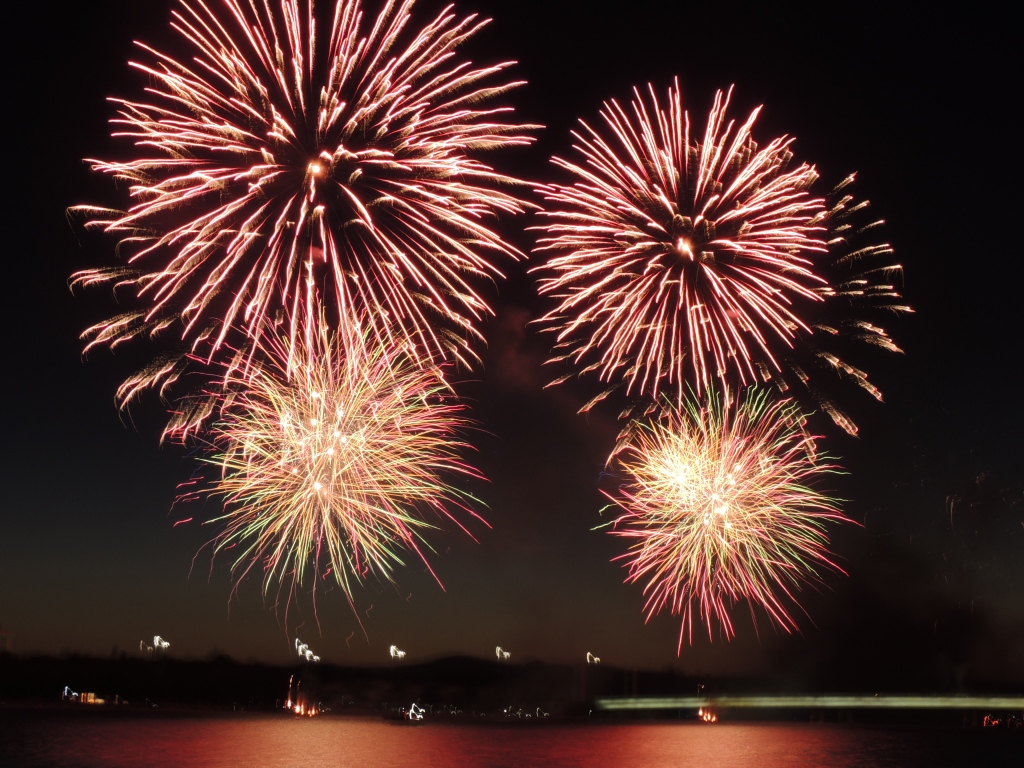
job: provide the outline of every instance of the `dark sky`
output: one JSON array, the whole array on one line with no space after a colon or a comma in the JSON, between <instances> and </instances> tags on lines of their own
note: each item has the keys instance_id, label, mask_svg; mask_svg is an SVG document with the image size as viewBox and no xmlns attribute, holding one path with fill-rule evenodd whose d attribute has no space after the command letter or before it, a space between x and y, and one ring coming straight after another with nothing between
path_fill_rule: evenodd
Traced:
<instances>
[{"instance_id":1,"label":"dark sky","mask_svg":"<svg viewBox=\"0 0 1024 768\"><path fill-rule=\"evenodd\" d=\"M586 387L541 391L546 340L524 325L540 308L522 264L491 294L498 316L487 325L486 367L462 388L486 434L474 438L489 484L480 489L492 529L477 526L478 544L452 531L435 539L444 591L418 566L399 573L399 587L368 585L357 597L368 636L364 636L339 592L319 597L319 628L310 601L298 600L288 618L248 582L233 601L227 564L197 552L213 533L208 526L173 526L175 487L193 471L184 450L158 446L159 412L151 404L128 418L113 407L113 392L133 360L98 352L83 363L77 334L113 307L102 290L72 298L66 283L71 271L112 259L113 242L82 234L64 214L71 204L117 202L115 190L80 161L119 151L108 136L109 95L137 95L141 82L126 67L135 38L172 51L178 44L167 27L171 2L106 1L67 4L23 3L5 31L7 180L4 423L7 438L0 505L0 626L16 633L16 651L110 653L158 633L171 641L174 655L201 657L216 649L241 659L287 662L295 632L324 658L337 663L379 663L394 642L416 659L451 653L487 656L500 644L520 660L580 661L588 650L617 665L725 675L762 675L807 686L855 685L871 674L897 688L955 687L988 681L1024 683L1024 410L1020 396L1019 135L1012 116L1021 85L1011 17L981 2L959 17L844 4L835 7L765 4L753 11L720 3L472 0L457 5L495 20L467 49L478 62L515 58L528 85L510 99L525 119L547 125L535 147L495 158L509 172L532 178L548 177L548 156L568 151L568 133L578 117L592 117L605 98L627 99L631 85L652 81L662 90L678 74L691 110L704 114L715 89L736 83L737 114L764 103L757 136L795 135L797 157L817 164L826 184L857 170L859 194L870 198L905 269L905 295L917 313L889 324L906 356L878 354L865 365L887 396L883 406L849 387L836 392L863 428L859 440L828 428L828 447L850 471L835 487L857 525L835 531L833 546L849 576L830 575L821 590L805 593L801 635L783 635L738 606L735 641L697 639L676 658L677 619L664 615L644 625L641 588L622 584L621 542L591 528L602 522L597 482L617 427L611 410L577 416ZM529 250L524 218L505 227L521 248Z\"/></svg>"}]
</instances>

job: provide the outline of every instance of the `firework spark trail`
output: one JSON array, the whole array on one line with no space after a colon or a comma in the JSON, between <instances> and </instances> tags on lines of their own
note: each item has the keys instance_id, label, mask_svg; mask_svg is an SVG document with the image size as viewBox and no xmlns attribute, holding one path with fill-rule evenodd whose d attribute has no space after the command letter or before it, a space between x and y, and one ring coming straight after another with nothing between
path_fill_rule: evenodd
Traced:
<instances>
[{"instance_id":1,"label":"firework spark trail","mask_svg":"<svg viewBox=\"0 0 1024 768\"><path fill-rule=\"evenodd\" d=\"M232 566L239 583L249 573L261 573L265 593L276 580L281 589L290 578L290 595L305 582L307 569L312 569L314 595L321 576L331 575L353 604L353 587L370 575L391 581L395 567L403 565L402 551L413 551L427 566L425 532L448 520L466 531L456 513L483 521L471 508L479 502L448 483L455 478L481 476L459 456L467 447L459 436L470 424L438 371L414 364L399 352L383 348L349 321L333 334L321 322L297 351L289 349L287 336L266 350L266 361L240 378L238 371L228 373L228 386L208 442L214 454L205 461L219 469L219 476L203 490L189 490L189 497L212 496L224 500L225 512L210 522L224 527L213 542L215 554L239 545ZM290 380L283 360L293 359Z\"/></svg>"},{"instance_id":2,"label":"firework spark trail","mask_svg":"<svg viewBox=\"0 0 1024 768\"><path fill-rule=\"evenodd\" d=\"M158 358L118 391L123 404L152 387L165 391L180 377L190 356L211 360L224 353L236 328L256 340L283 317L289 318L292 349L318 294L336 299L339 320L353 307L373 318L372 332L383 340L408 342L418 360L471 362L471 343L480 337L474 323L491 311L472 283L502 275L490 256L519 258L523 255L486 225L486 218L523 211L525 203L506 190L520 182L472 158L477 151L530 144L529 126L507 122L510 109L489 104L522 82L500 81L510 62L479 69L457 58L455 49L489 22L470 16L460 19L448 7L419 29L412 21L413 0L387 0L377 18L365 18L359 0L338 0L326 35L317 27L311 0L222 0L217 5L182 1L171 22L192 53L184 62L141 44L147 62L131 64L151 80L144 101L111 99L119 107L115 136L133 141L139 156L124 162L90 160L93 169L128 184L132 205L126 212L80 205L89 225L117 235L128 265L85 270L73 275L72 286L107 284L135 293L139 307L98 324L82 334L88 346L115 346L133 338L180 330L181 349Z\"/></svg>"},{"instance_id":3,"label":"firework spark trail","mask_svg":"<svg viewBox=\"0 0 1024 768\"><path fill-rule=\"evenodd\" d=\"M664 420L634 424L629 438L613 457L627 480L613 493L606 494L623 510L609 531L632 542L629 551L621 557L629 568L628 581L644 583L647 619L666 608L682 617L679 650L687 633L692 643L694 613L706 624L710 638L716 621L727 639L735 634L729 612L734 603L746 601L756 622L755 606L764 610L771 620L789 631L797 627L789 609L801 584L819 579L820 569L838 569L827 551L826 523L846 520L833 500L813 489L812 484L838 469L815 451L814 439L803 430L803 418L789 400L772 402L765 392L746 391L739 405L729 406L711 394L704 405L691 398L682 409L670 409Z\"/></svg>"},{"instance_id":4,"label":"firework spark trail","mask_svg":"<svg viewBox=\"0 0 1024 768\"><path fill-rule=\"evenodd\" d=\"M858 428L850 416L815 382L827 380L824 376L811 376L809 370L818 369L851 381L879 401L883 400L881 391L870 382L866 373L849 362L864 345L898 353L903 352L879 323L884 315L912 313L912 309L903 303L894 281L902 276L902 267L889 261L894 252L890 244L874 242L873 237L883 221L865 217L869 207L868 200L857 201L848 191L855 178L851 174L829 194L826 222L828 237L828 260L821 266L829 286L820 290L823 300L806 313L814 334L801 337L799 344L783 356L784 365L771 376L778 389L796 398L809 400L849 434L857 434Z\"/></svg>"},{"instance_id":5,"label":"firework spark trail","mask_svg":"<svg viewBox=\"0 0 1024 768\"><path fill-rule=\"evenodd\" d=\"M580 372L597 371L600 379L615 386L624 381L628 393L657 397L667 382L682 402L688 385L701 392L719 383L727 387L776 378L796 343L816 332L804 314L843 291L829 284L818 265L831 259L849 266L860 259L891 254L887 245L862 250L850 259L837 220L850 214L850 199L842 196L833 207L810 191L818 176L813 166L792 164L791 138L781 136L760 149L751 135L759 108L741 124L727 118L731 93L717 93L702 139L693 133L677 81L661 103L650 85L647 100L637 89L628 111L614 101L605 103L600 113L604 123L601 131L582 122L582 131L573 133L582 164L555 157L554 163L577 178L572 186L551 184L541 189L550 205L536 251L551 254L546 262L533 270L542 274L538 289L559 303L540 322L557 335L556 360L570 360ZM900 268L890 267L855 273L876 301L883 294L878 278ZM879 328L870 344L888 337ZM852 369L847 374L863 380L862 372Z\"/></svg>"},{"instance_id":6,"label":"firework spark trail","mask_svg":"<svg viewBox=\"0 0 1024 768\"><path fill-rule=\"evenodd\" d=\"M307 661L315 663L319 663L321 661L320 656L316 655L310 648L308 644L304 643L298 638L296 638L294 644L295 649L299 657L303 658Z\"/></svg>"}]
</instances>

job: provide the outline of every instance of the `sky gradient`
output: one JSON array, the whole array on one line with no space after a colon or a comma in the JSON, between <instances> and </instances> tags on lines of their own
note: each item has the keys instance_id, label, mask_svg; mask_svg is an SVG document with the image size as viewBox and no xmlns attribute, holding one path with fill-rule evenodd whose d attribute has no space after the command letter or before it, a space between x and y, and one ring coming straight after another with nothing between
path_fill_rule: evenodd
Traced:
<instances>
[{"instance_id":1,"label":"sky gradient","mask_svg":"<svg viewBox=\"0 0 1024 768\"><path fill-rule=\"evenodd\" d=\"M1022 341L1015 221L1020 206L1018 141L1008 100L1021 89L1008 17L977 5L969 18L857 7L748 12L722 4L468 0L456 8L495 19L465 50L475 62L515 59L529 84L506 98L522 119L546 125L535 147L493 155L489 161L523 178L551 177L550 154L566 154L576 118L594 118L601 102L650 81L663 91L677 75L692 112L706 114L715 89L735 83L734 115L765 104L755 136L795 135L797 158L818 165L823 189L857 171L856 194L870 199L906 272L902 292L916 313L889 323L904 356L877 354L866 367L887 398L881 405L854 388L836 386L836 395L863 428L857 440L822 421L827 447L849 471L833 488L857 524L833 530L833 550L849 576L828 575L821 590L804 593L800 635L786 635L737 606L735 641L699 637L676 658L678 619L664 614L645 625L641 587L623 584L622 542L592 528L602 522L598 480L618 427L611 409L576 415L590 390L574 383L545 391L547 340L527 324L542 311L524 264L504 266L509 277L489 293L497 315L485 325L485 367L459 385L481 427L476 460L490 482L473 490L487 503L490 528L475 525L476 544L455 530L434 539L444 592L413 558L393 586L369 585L357 597L365 635L338 591L312 603L302 599L286 613L249 581L232 600L228 564L202 548L213 532L196 524L173 527L175 488L195 466L185 450L158 444L162 413L152 398L130 415L116 411L112 393L139 356L96 352L83 362L77 335L113 307L103 289L72 297L66 282L73 271L113 259L113 240L84 233L65 211L79 203L114 204L117 191L80 161L127 151L109 138L107 95L136 96L144 82L127 68L134 38L171 51L179 45L166 25L172 3L111 0L61 9L40 2L22 9L6 33L36 39L31 56L6 62L15 100L4 128L16 171L8 177L4 396L7 439L0 510L0 628L14 632L18 653L137 651L139 640L161 634L175 655L200 658L216 650L241 659L288 662L296 633L327 661L379 664L393 642L417 659L455 653L488 657L499 644L517 660L578 661L589 651L618 666L774 677L810 687L855 682L858 669L882 669L897 689L956 688L978 680L1024 683L1024 413L1019 393ZM530 217L504 221L503 232L525 252L531 248ZM420 19L440 5L423 1Z\"/></svg>"}]
</instances>

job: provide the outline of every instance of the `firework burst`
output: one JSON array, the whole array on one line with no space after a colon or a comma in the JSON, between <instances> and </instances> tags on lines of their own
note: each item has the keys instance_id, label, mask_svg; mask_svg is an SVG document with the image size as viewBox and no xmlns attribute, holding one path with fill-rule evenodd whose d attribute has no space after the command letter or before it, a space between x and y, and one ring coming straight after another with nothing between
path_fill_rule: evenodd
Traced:
<instances>
[{"instance_id":1,"label":"firework burst","mask_svg":"<svg viewBox=\"0 0 1024 768\"><path fill-rule=\"evenodd\" d=\"M196 495L222 498L226 511L210 522L224 527L213 542L215 552L234 550L234 571L239 581L254 571L261 574L265 590L290 578L292 592L312 576L314 584L331 575L352 603L352 587L370 575L389 581L405 550L427 562L424 534L446 520L464 529L455 513L477 518L474 499L448 483L455 477L481 477L459 457L466 447L459 436L469 425L439 372L411 362L399 352L391 353L357 332L354 321L342 325L344 337L329 333L321 323L305 337L300 348L288 350L288 336L265 351L266 364L253 365L247 373L231 372L207 443L214 453L205 461L219 469L218 477ZM293 359L290 372L282 360Z\"/></svg>"},{"instance_id":2,"label":"firework burst","mask_svg":"<svg viewBox=\"0 0 1024 768\"><path fill-rule=\"evenodd\" d=\"M359 0L337 0L328 25L315 15L312 0L222 0L214 5L182 1L171 22L192 54L185 62L140 44L145 62L131 64L150 79L144 101L117 100L116 135L134 143L138 157L122 162L90 160L93 169L127 185L132 206L123 211L81 206L90 226L119 236L126 265L85 270L73 276L73 287L107 283L136 295L138 308L91 327L83 336L89 348L167 332L182 343L124 384L118 395L123 404L150 387L166 392L190 359L211 362L229 346L244 346L232 333L255 339L286 317L292 339L316 308L315 295L334 298L334 325L353 308L369 319L371 332L388 344L397 339L422 361L472 361L477 321L491 310L474 284L501 276L491 258L522 256L487 225L496 214L522 212L524 204L507 190L518 182L472 157L477 151L529 144L528 126L507 122L509 109L489 104L519 83L500 79L509 62L479 69L457 58L456 48L487 23L472 16L459 19L448 7L422 28L412 22L413 0L387 0L376 18L365 18Z\"/></svg>"},{"instance_id":3,"label":"firework burst","mask_svg":"<svg viewBox=\"0 0 1024 768\"><path fill-rule=\"evenodd\" d=\"M651 86L646 100L637 89L628 111L612 100L601 109L604 131L581 122L582 131L573 133L582 164L556 158L553 162L577 178L573 186L549 185L541 190L551 205L537 251L551 254L547 262L534 270L543 273L538 290L557 299L557 306L540 320L557 335L558 360L568 359L581 372L596 371L602 381L625 386L627 393L657 397L667 383L681 402L689 385L702 392L717 383L728 386L778 378L795 346L821 329L812 326L807 314L841 292L822 273L821 265L891 254L888 245L848 252L838 220L850 212L850 199L837 195L834 206L811 192L818 175L812 166L792 162L791 138L781 137L759 148L751 133L760 110L754 110L742 125L727 117L730 93L717 92L702 138L693 133L677 82L662 104ZM860 287L876 304L883 292L878 270L857 270ZM888 337L878 328L874 341ZM896 295L890 284L885 297Z\"/></svg>"},{"instance_id":4,"label":"firework burst","mask_svg":"<svg viewBox=\"0 0 1024 768\"><path fill-rule=\"evenodd\" d=\"M706 624L710 637L716 621L727 639L735 634L729 612L737 602L747 601L754 616L755 605L765 611L771 620L789 631L797 627L789 611L801 584L818 579L820 568L837 568L828 555L825 524L845 520L835 501L813 489L814 482L838 469L815 452L814 439L803 430L803 418L790 401L771 401L765 392L747 391L738 405L728 406L712 395L704 405L690 398L683 409L668 409L664 419L650 423L634 422L626 440L613 457L625 481L610 497L623 511L611 526L611 532L632 542L628 553L622 556L629 569L628 581L644 583L648 619L665 608L682 617L679 650L687 633L692 641L694 613Z\"/></svg>"}]
</instances>

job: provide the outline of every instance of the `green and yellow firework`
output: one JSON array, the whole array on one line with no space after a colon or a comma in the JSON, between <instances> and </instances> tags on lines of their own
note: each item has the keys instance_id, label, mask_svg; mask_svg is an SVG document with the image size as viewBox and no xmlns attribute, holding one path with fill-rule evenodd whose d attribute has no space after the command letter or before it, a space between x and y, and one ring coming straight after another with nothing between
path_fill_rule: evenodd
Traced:
<instances>
[{"instance_id":1,"label":"green and yellow firework","mask_svg":"<svg viewBox=\"0 0 1024 768\"><path fill-rule=\"evenodd\" d=\"M455 479L478 478L480 474L460 458L467 446L459 435L470 425L439 369L417 366L398 348L383 347L353 321L330 333L323 322L303 334L302 343L291 348L289 335L263 346L262 364L244 373L228 372L228 388L221 391L217 419L206 442L214 450L205 461L219 468L218 476L203 493L223 500L225 512L208 522L224 526L212 544L217 553L235 549L233 568L238 579L259 571L266 591L275 583L291 583L291 589L332 576L352 603L354 585L371 575L391 581L395 567L404 565L403 553L413 552L427 564L425 533L448 521L465 530L456 513L479 519L476 500L450 483Z\"/></svg>"},{"instance_id":2,"label":"green and yellow firework","mask_svg":"<svg viewBox=\"0 0 1024 768\"><path fill-rule=\"evenodd\" d=\"M611 526L611 533L633 541L629 551L621 557L630 569L627 581L644 583L648 619L666 607L683 619L678 648L688 633L692 642L694 609L711 634L717 620L726 639L735 634L729 610L741 600L764 609L772 621L788 630L797 628L788 606L795 603L794 593L804 583L818 579L821 567L837 569L827 550L826 523L845 520L836 501L813 488L823 476L840 470L816 451L813 437L804 430L804 418L791 401L772 401L765 391L748 390L732 405L711 394L701 402L690 397L681 408L668 404L659 420L633 423L613 458L624 480L609 496L623 511Z\"/></svg>"}]
</instances>

